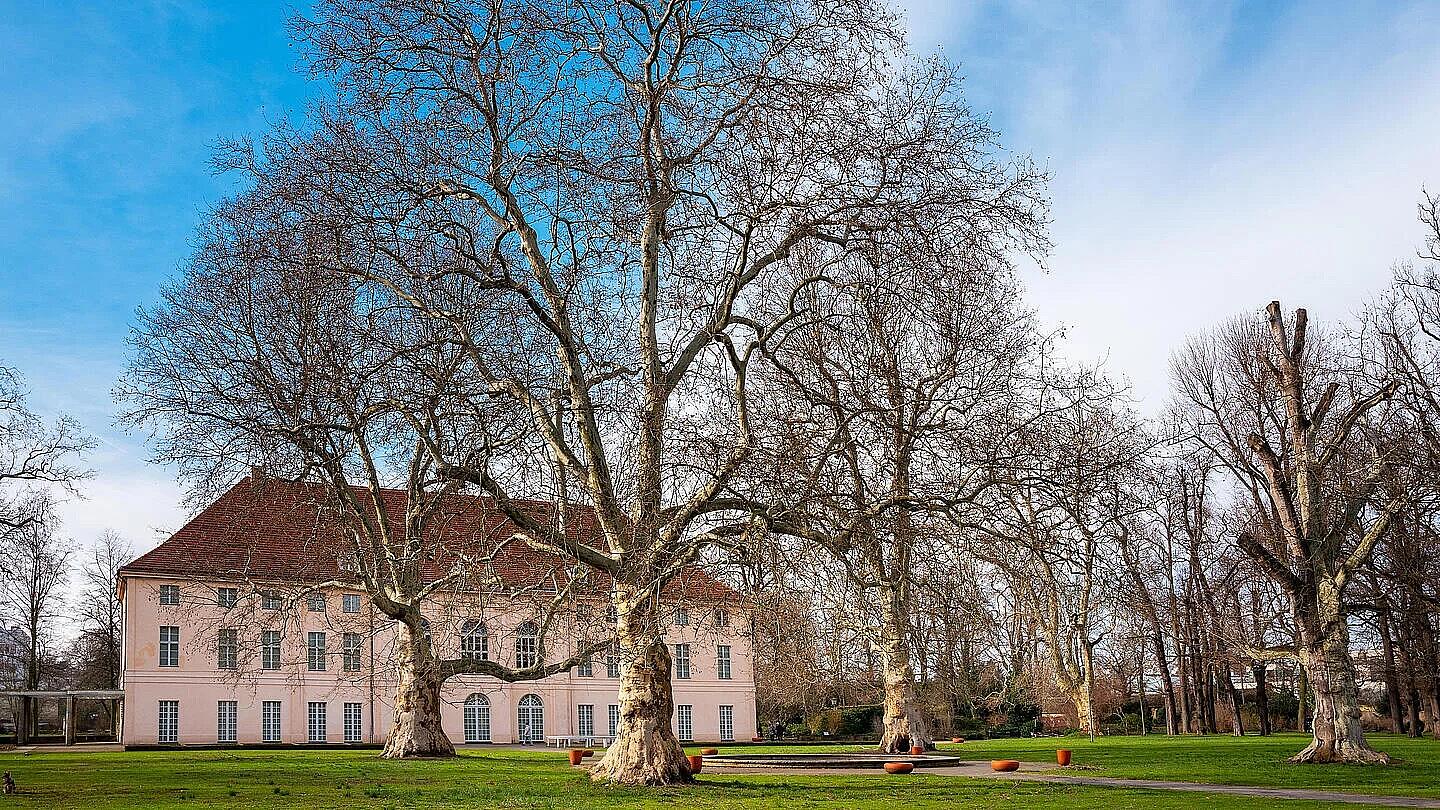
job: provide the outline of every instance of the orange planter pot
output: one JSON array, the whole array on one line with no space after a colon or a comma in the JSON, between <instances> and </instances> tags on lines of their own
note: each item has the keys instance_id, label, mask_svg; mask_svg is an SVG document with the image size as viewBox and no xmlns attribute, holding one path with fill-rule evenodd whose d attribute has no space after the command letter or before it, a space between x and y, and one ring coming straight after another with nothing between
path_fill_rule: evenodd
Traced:
<instances>
[{"instance_id":1,"label":"orange planter pot","mask_svg":"<svg viewBox=\"0 0 1440 810\"><path fill-rule=\"evenodd\" d=\"M917 756L922 755L926 753L926 749L921 746L912 746L910 750L911 755Z\"/></svg>"},{"instance_id":2,"label":"orange planter pot","mask_svg":"<svg viewBox=\"0 0 1440 810\"><path fill-rule=\"evenodd\" d=\"M993 771L1000 772L1008 772L1018 770L1020 763L1015 760L992 760L991 765Z\"/></svg>"},{"instance_id":3,"label":"orange planter pot","mask_svg":"<svg viewBox=\"0 0 1440 810\"><path fill-rule=\"evenodd\" d=\"M569 761L572 766L580 765L584 757L584 749L570 749L568 753Z\"/></svg>"},{"instance_id":4,"label":"orange planter pot","mask_svg":"<svg viewBox=\"0 0 1440 810\"><path fill-rule=\"evenodd\" d=\"M752 742L757 743L763 742L763 738L758 736L754 736L753 738L752 736Z\"/></svg>"},{"instance_id":5,"label":"orange planter pot","mask_svg":"<svg viewBox=\"0 0 1440 810\"><path fill-rule=\"evenodd\" d=\"M701 754L705 756L711 756L719 754L719 750L715 748L705 748L701 750Z\"/></svg>"},{"instance_id":6,"label":"orange planter pot","mask_svg":"<svg viewBox=\"0 0 1440 810\"><path fill-rule=\"evenodd\" d=\"M884 769L887 773L894 774L907 774L912 772L914 768L913 763L903 762L888 762L884 764Z\"/></svg>"},{"instance_id":7,"label":"orange planter pot","mask_svg":"<svg viewBox=\"0 0 1440 810\"><path fill-rule=\"evenodd\" d=\"M951 742L956 744L965 742L965 738L961 737L952 737Z\"/></svg>"},{"instance_id":8,"label":"orange planter pot","mask_svg":"<svg viewBox=\"0 0 1440 810\"><path fill-rule=\"evenodd\" d=\"M588 758L595 755L595 751L590 749L584 749L583 756Z\"/></svg>"},{"instance_id":9,"label":"orange planter pot","mask_svg":"<svg viewBox=\"0 0 1440 810\"><path fill-rule=\"evenodd\" d=\"M701 773L703 765L703 755L693 755L688 757L690 768L692 775L697 775Z\"/></svg>"},{"instance_id":10,"label":"orange planter pot","mask_svg":"<svg viewBox=\"0 0 1440 810\"><path fill-rule=\"evenodd\" d=\"M1056 752L1057 763L1061 766L1069 766L1072 759L1072 751L1068 749L1058 749Z\"/></svg>"}]
</instances>

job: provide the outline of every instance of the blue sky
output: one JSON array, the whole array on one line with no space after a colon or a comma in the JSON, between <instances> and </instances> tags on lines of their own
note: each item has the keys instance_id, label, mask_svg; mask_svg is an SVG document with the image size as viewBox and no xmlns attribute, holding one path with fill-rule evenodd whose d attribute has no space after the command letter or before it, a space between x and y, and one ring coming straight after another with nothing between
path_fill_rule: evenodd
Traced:
<instances>
[{"instance_id":1,"label":"blue sky","mask_svg":"<svg viewBox=\"0 0 1440 810\"><path fill-rule=\"evenodd\" d=\"M1167 355L1188 334L1277 297L1325 319L1341 318L1384 285L1393 262L1411 255L1419 238L1413 208L1422 183L1440 188L1440 55L1432 34L1440 28L1440 3L931 2L903 1L917 46L939 49L965 66L968 98L1001 130L1007 148L1031 154L1053 173L1055 251L1045 272L1029 272L1031 300L1046 321L1066 326L1076 358L1107 358L1112 370L1129 378L1151 412L1164 403ZM0 358L27 374L39 409L74 413L104 440L87 500L66 507L68 529L82 542L111 525L145 548L183 519L171 471L146 465L143 441L115 430L110 390L124 362L124 338L135 307L150 302L186 256L197 219L228 187L206 162L215 139L254 133L301 108L317 89L300 74L284 28L291 3L130 0L122 3L12 2L0 25L0 345Z\"/></svg>"}]
</instances>

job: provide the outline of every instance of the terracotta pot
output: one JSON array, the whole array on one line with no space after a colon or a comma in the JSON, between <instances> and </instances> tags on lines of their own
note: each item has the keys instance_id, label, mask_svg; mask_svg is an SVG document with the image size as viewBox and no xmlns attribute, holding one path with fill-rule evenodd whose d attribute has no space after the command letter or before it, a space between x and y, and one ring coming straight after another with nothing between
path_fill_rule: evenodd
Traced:
<instances>
[{"instance_id":1,"label":"terracotta pot","mask_svg":"<svg viewBox=\"0 0 1440 810\"><path fill-rule=\"evenodd\" d=\"M569 761L572 766L580 765L584 757L584 749L570 749L568 753Z\"/></svg>"},{"instance_id":2,"label":"terracotta pot","mask_svg":"<svg viewBox=\"0 0 1440 810\"><path fill-rule=\"evenodd\" d=\"M1018 770L1020 763L1015 760L992 760L991 765L993 771L1000 772L1008 772Z\"/></svg>"},{"instance_id":3,"label":"terracotta pot","mask_svg":"<svg viewBox=\"0 0 1440 810\"><path fill-rule=\"evenodd\" d=\"M720 754L718 748L705 748L701 750L701 754L705 756L711 756Z\"/></svg>"},{"instance_id":4,"label":"terracotta pot","mask_svg":"<svg viewBox=\"0 0 1440 810\"><path fill-rule=\"evenodd\" d=\"M965 742L965 738L961 737L953 737L950 742L958 744Z\"/></svg>"},{"instance_id":5,"label":"terracotta pot","mask_svg":"<svg viewBox=\"0 0 1440 810\"><path fill-rule=\"evenodd\" d=\"M595 751L591 749L584 749L583 756L588 758L595 755Z\"/></svg>"},{"instance_id":6,"label":"terracotta pot","mask_svg":"<svg viewBox=\"0 0 1440 810\"><path fill-rule=\"evenodd\" d=\"M921 746L912 746L910 750L910 754L916 756L924 755L926 753L926 749Z\"/></svg>"},{"instance_id":7,"label":"terracotta pot","mask_svg":"<svg viewBox=\"0 0 1440 810\"><path fill-rule=\"evenodd\" d=\"M911 773L914 768L914 764L907 762L888 762L884 764L884 769L887 773L894 774L904 774Z\"/></svg>"},{"instance_id":8,"label":"terracotta pot","mask_svg":"<svg viewBox=\"0 0 1440 810\"><path fill-rule=\"evenodd\" d=\"M702 772L703 762L703 755L690 755L688 759L692 775L697 775Z\"/></svg>"},{"instance_id":9,"label":"terracotta pot","mask_svg":"<svg viewBox=\"0 0 1440 810\"><path fill-rule=\"evenodd\" d=\"M1069 749L1058 749L1056 752L1057 763L1061 766L1069 766L1072 759L1072 751Z\"/></svg>"},{"instance_id":10,"label":"terracotta pot","mask_svg":"<svg viewBox=\"0 0 1440 810\"><path fill-rule=\"evenodd\" d=\"M758 736L754 736L753 738L752 736L752 742L757 743L763 742L764 741L762 737Z\"/></svg>"}]
</instances>

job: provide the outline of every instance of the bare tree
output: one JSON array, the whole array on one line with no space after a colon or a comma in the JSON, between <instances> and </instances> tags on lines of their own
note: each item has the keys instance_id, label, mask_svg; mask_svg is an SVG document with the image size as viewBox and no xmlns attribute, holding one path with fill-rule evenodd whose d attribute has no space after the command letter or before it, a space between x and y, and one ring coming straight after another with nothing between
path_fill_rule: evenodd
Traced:
<instances>
[{"instance_id":1,"label":"bare tree","mask_svg":"<svg viewBox=\"0 0 1440 810\"><path fill-rule=\"evenodd\" d=\"M78 464L80 457L94 447L94 441L73 418L61 415L48 424L43 418L30 409L27 390L18 372L12 368L0 366L0 527L1 537L21 530L31 522L49 519L50 500L43 495L51 486L74 494L78 485L92 474Z\"/></svg>"},{"instance_id":2,"label":"bare tree","mask_svg":"<svg viewBox=\"0 0 1440 810\"><path fill-rule=\"evenodd\" d=\"M63 592L69 577L73 547L58 534L58 520L48 499L42 498L40 504L27 514L23 524L13 531L0 548L4 554L5 564L0 569L0 603L6 612L15 617L26 636L20 664L24 688L33 690L41 687L44 663L53 657L58 639L57 621L64 616ZM21 700L22 711L16 722L27 737L35 718L33 697Z\"/></svg>"},{"instance_id":3,"label":"bare tree","mask_svg":"<svg viewBox=\"0 0 1440 810\"><path fill-rule=\"evenodd\" d=\"M1388 757L1370 747L1361 728L1354 666L1350 654L1346 593L1357 570L1365 563L1403 505L1398 497L1375 507L1372 499L1389 462L1377 446L1367 446L1357 426L1395 393L1399 385L1391 380L1372 390L1357 391L1355 374L1339 366L1335 353L1311 335L1306 311L1300 308L1291 322L1284 320L1278 301L1267 306L1265 321L1237 320L1208 337L1193 340L1172 360L1172 375L1196 442L1212 451L1253 507L1254 528L1240 533L1237 543L1288 595L1298 635L1298 653L1315 698L1313 742L1291 760L1298 762L1385 762Z\"/></svg>"},{"instance_id":4,"label":"bare tree","mask_svg":"<svg viewBox=\"0 0 1440 810\"><path fill-rule=\"evenodd\" d=\"M131 545L115 531L107 530L99 535L82 564L80 571L80 591L72 610L73 617L79 626L78 647L82 654L80 678L89 688L118 689L120 684L123 619L123 603L118 592L118 571L135 556Z\"/></svg>"}]
</instances>

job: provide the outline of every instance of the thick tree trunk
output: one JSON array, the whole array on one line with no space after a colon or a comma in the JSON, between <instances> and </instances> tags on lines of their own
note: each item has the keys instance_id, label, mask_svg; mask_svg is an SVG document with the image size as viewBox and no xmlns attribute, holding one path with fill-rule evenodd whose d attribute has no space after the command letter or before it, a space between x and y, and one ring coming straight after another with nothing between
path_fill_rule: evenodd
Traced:
<instances>
[{"instance_id":1,"label":"thick tree trunk","mask_svg":"<svg viewBox=\"0 0 1440 810\"><path fill-rule=\"evenodd\" d=\"M1403 709L1396 665L1396 653L1392 639L1388 607L1382 604L1381 609L1377 611L1378 630L1381 638L1384 661L1383 677L1385 685L1388 710L1394 733L1403 733L1405 728Z\"/></svg>"},{"instance_id":2,"label":"thick tree trunk","mask_svg":"<svg viewBox=\"0 0 1440 810\"><path fill-rule=\"evenodd\" d=\"M1243 717L1241 711L1241 699L1239 693L1234 684L1229 664L1222 664L1217 672L1230 710L1230 716L1233 736L1244 736Z\"/></svg>"},{"instance_id":3,"label":"thick tree trunk","mask_svg":"<svg viewBox=\"0 0 1440 810\"><path fill-rule=\"evenodd\" d=\"M671 685L671 656L661 634L659 610L653 597L643 589L619 587L616 596L618 615L617 642L623 664L619 688L620 722L616 738L590 772L592 780L618 784L655 786L689 782L693 779L685 753L671 726L674 707Z\"/></svg>"},{"instance_id":4,"label":"thick tree trunk","mask_svg":"<svg viewBox=\"0 0 1440 810\"><path fill-rule=\"evenodd\" d=\"M442 682L439 663L434 654L429 633L418 618L414 621L397 622L399 631L396 643L396 666L398 681L395 700L394 723L381 754L382 758L445 757L456 755L454 746L443 731L441 720L441 696Z\"/></svg>"},{"instance_id":5,"label":"thick tree trunk","mask_svg":"<svg viewBox=\"0 0 1440 810\"><path fill-rule=\"evenodd\" d=\"M920 707L910 655L908 640L908 621L899 599L893 592L885 591L882 595L882 609L881 646L884 659L884 704L883 727L879 750L883 752L909 752L915 745L931 751L935 747L930 728Z\"/></svg>"},{"instance_id":6,"label":"thick tree trunk","mask_svg":"<svg viewBox=\"0 0 1440 810\"><path fill-rule=\"evenodd\" d=\"M1259 735L1268 737L1272 732L1272 727L1268 694L1267 664L1262 661L1252 665L1252 672L1256 685L1256 703L1259 720Z\"/></svg>"},{"instance_id":7,"label":"thick tree trunk","mask_svg":"<svg viewBox=\"0 0 1440 810\"><path fill-rule=\"evenodd\" d=\"M1334 588L1322 587L1314 602L1317 615L1297 617L1301 636L1301 662L1307 672L1314 703L1313 738L1309 746L1291 758L1291 762L1389 763L1389 756L1371 748L1363 732L1354 670L1348 647L1348 627L1341 609L1339 595Z\"/></svg>"}]
</instances>

